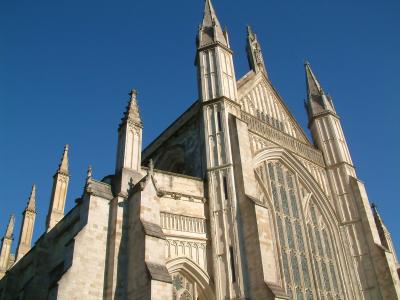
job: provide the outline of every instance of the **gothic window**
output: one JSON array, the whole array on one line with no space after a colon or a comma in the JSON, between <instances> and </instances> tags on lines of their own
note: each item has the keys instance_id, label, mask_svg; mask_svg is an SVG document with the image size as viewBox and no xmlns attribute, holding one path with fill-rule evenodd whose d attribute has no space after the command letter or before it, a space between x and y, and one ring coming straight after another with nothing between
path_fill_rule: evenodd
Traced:
<instances>
[{"instance_id":1,"label":"gothic window","mask_svg":"<svg viewBox=\"0 0 400 300\"><path fill-rule=\"evenodd\" d=\"M297 192L297 186L295 182L294 175L280 163L268 163L268 171L271 184L273 199L275 210L279 241L281 250L283 271L287 291L291 299L313 299L313 290L310 271L310 261L306 252L306 243L305 232L301 217L302 217L299 207Z\"/></svg>"},{"instance_id":2,"label":"gothic window","mask_svg":"<svg viewBox=\"0 0 400 300\"><path fill-rule=\"evenodd\" d=\"M320 212L314 204L310 205L309 220L306 220L302 211L299 195L300 190L304 195L303 187L299 187L294 174L278 161L268 162L267 171L270 180L276 219L278 240L280 245L283 271L283 275L288 295L292 299L310 300L316 298L318 293L320 299L342 299L341 282L338 276L334 247L330 233ZM307 248L310 243L311 249Z\"/></svg>"},{"instance_id":3,"label":"gothic window","mask_svg":"<svg viewBox=\"0 0 400 300\"><path fill-rule=\"evenodd\" d=\"M173 300L194 300L195 290L194 284L187 279L186 277L179 273L177 273L172 276L173 292Z\"/></svg>"}]
</instances>

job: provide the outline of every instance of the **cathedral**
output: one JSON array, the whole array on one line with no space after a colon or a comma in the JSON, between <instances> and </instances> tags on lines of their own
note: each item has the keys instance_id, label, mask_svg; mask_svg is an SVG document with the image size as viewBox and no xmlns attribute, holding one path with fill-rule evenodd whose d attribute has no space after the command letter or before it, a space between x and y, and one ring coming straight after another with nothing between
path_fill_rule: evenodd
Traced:
<instances>
[{"instance_id":1,"label":"cathedral","mask_svg":"<svg viewBox=\"0 0 400 300\"><path fill-rule=\"evenodd\" d=\"M257 37L249 26L247 33L247 52L250 69L240 80L235 77L235 65L227 31L223 30L210 0L206 0L203 19L196 40L196 61L199 91L199 98L151 143L142 150L143 127L136 90L131 90L129 102L117 131L118 137L115 172L102 178L94 178L89 167L84 188L71 211L64 213L69 181L69 147L65 146L60 163L53 177L53 185L46 221L46 230L32 246L32 238L36 214L34 185L25 209L15 254L11 253L15 218L11 216L2 241L0 256L0 300L52 299L73 300L149 299L154 300L290 299L297 300L325 299L388 300L400 299L399 265L390 235L375 206L370 204L364 184L357 176L338 113L330 96L325 92L309 64L305 62L306 90L306 109L312 142L307 136L271 83Z\"/></svg>"}]
</instances>

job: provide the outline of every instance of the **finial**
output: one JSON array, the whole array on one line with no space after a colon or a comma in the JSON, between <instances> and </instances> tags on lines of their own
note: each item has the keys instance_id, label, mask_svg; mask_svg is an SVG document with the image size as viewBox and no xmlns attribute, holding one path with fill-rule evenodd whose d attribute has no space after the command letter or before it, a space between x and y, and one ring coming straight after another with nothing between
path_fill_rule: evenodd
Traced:
<instances>
[{"instance_id":1,"label":"finial","mask_svg":"<svg viewBox=\"0 0 400 300\"><path fill-rule=\"evenodd\" d=\"M87 181L91 180L92 178L92 166L89 164L87 172Z\"/></svg>"},{"instance_id":2,"label":"finial","mask_svg":"<svg viewBox=\"0 0 400 300\"><path fill-rule=\"evenodd\" d=\"M132 123L137 125L142 126L142 123L139 110L137 101L137 97L138 93L136 89L132 89L128 94L130 97L130 99L127 106L120 124L119 126L119 130L124 126L122 125L128 123L132 122Z\"/></svg>"},{"instance_id":3,"label":"finial","mask_svg":"<svg viewBox=\"0 0 400 300\"><path fill-rule=\"evenodd\" d=\"M154 173L154 163L152 159L149 160L149 166L148 164L149 171L147 172L151 175L155 174Z\"/></svg>"},{"instance_id":4,"label":"finial","mask_svg":"<svg viewBox=\"0 0 400 300\"><path fill-rule=\"evenodd\" d=\"M253 37L254 35L253 31L250 25L247 25L247 32L249 37Z\"/></svg>"},{"instance_id":5,"label":"finial","mask_svg":"<svg viewBox=\"0 0 400 300\"><path fill-rule=\"evenodd\" d=\"M377 214L378 213L378 209L377 205L373 202L371 204L371 208L373 211L373 212Z\"/></svg>"},{"instance_id":6,"label":"finial","mask_svg":"<svg viewBox=\"0 0 400 300\"><path fill-rule=\"evenodd\" d=\"M137 90L136 89L132 89L129 93L129 95L131 98L131 100L136 99L138 94Z\"/></svg>"},{"instance_id":7,"label":"finial","mask_svg":"<svg viewBox=\"0 0 400 300\"><path fill-rule=\"evenodd\" d=\"M60 172L68 175L69 171L68 170L69 166L68 157L69 146L67 143L64 147L64 151L62 157L58 170L58 172Z\"/></svg>"},{"instance_id":8,"label":"finial","mask_svg":"<svg viewBox=\"0 0 400 300\"><path fill-rule=\"evenodd\" d=\"M306 59L304 59L304 66L310 66L310 64L308 60Z\"/></svg>"}]
</instances>

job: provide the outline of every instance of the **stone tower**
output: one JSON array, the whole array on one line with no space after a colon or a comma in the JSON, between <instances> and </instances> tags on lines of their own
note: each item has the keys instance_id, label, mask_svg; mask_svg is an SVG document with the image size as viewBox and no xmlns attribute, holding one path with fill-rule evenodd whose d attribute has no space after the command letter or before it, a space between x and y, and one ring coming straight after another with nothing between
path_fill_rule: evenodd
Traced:
<instances>
[{"instance_id":1,"label":"stone tower","mask_svg":"<svg viewBox=\"0 0 400 300\"><path fill-rule=\"evenodd\" d=\"M400 287L398 283L399 278L396 269L392 267L395 263L393 256L385 252L382 248L378 248L377 245L384 245L378 233L377 225L374 220L364 185L357 177L345 137L341 125L340 118L337 114L331 97L326 95L319 82L311 69L310 64L306 61L305 66L307 85L307 97L306 106L309 118L309 126L315 143L322 152L325 159L328 179L332 197L331 201L339 218L342 231L342 236L348 252L351 256L351 272L346 279L356 287L357 293L351 297L356 298L359 291L364 299L397 299L400 295Z\"/></svg>"},{"instance_id":2,"label":"stone tower","mask_svg":"<svg viewBox=\"0 0 400 300\"><path fill-rule=\"evenodd\" d=\"M237 212L237 203L234 179L230 139L228 125L228 113L238 109L236 81L232 53L229 44L227 32L223 31L210 0L206 0L203 20L197 36L197 52L196 63L198 71L198 75L200 98L203 114L207 175L210 194L210 221L213 233L212 242L215 281L218 291L218 299L231 298L244 298L244 285L242 273L242 265L240 252L238 230L235 220Z\"/></svg>"}]
</instances>

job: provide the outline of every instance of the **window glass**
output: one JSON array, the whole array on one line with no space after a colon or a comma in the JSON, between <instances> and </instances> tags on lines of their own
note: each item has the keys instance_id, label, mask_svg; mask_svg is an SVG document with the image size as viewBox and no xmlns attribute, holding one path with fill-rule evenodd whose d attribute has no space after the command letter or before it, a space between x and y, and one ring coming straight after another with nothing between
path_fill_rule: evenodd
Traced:
<instances>
[{"instance_id":1,"label":"window glass","mask_svg":"<svg viewBox=\"0 0 400 300\"><path fill-rule=\"evenodd\" d=\"M306 194L303 187L298 187L297 181L294 174L291 171L278 161L268 162L268 166L264 169L270 179L279 241L282 259L283 274L287 291L290 298L295 300L304 299L311 300L315 294L319 294L319 298L324 299L343 299L340 288L341 284L338 275L330 233L327 228L324 220L318 208L312 198L309 210L310 220L306 220L301 210L301 204L298 194L300 190L304 196ZM307 250L308 246L307 239L310 243L311 249Z\"/></svg>"}]
</instances>

